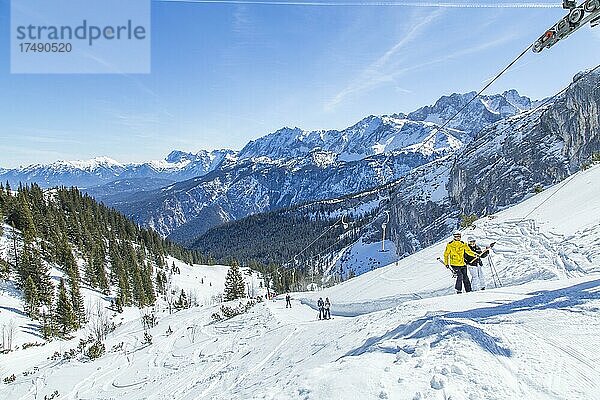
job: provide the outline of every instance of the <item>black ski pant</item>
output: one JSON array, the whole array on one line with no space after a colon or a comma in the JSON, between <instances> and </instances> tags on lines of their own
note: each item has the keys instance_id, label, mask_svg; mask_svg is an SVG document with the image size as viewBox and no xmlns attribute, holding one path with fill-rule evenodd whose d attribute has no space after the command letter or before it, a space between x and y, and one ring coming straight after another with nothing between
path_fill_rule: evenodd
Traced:
<instances>
[{"instance_id":1,"label":"black ski pant","mask_svg":"<svg viewBox=\"0 0 600 400\"><path fill-rule=\"evenodd\" d=\"M286 299L286 308L289 308L287 307L291 308L291 301L288 299Z\"/></svg>"},{"instance_id":2,"label":"black ski pant","mask_svg":"<svg viewBox=\"0 0 600 400\"><path fill-rule=\"evenodd\" d=\"M319 320L324 319L324 316L325 312L323 307L319 307Z\"/></svg>"},{"instance_id":3,"label":"black ski pant","mask_svg":"<svg viewBox=\"0 0 600 400\"><path fill-rule=\"evenodd\" d=\"M329 308L325 308L324 313L324 318L326 319L330 319L331 317L330 310Z\"/></svg>"},{"instance_id":4,"label":"black ski pant","mask_svg":"<svg viewBox=\"0 0 600 400\"><path fill-rule=\"evenodd\" d=\"M451 266L456 275L456 280L455 289L459 292L461 292L464 284L464 288L466 292L470 292L472 290L470 281L467 272L467 266Z\"/></svg>"}]
</instances>

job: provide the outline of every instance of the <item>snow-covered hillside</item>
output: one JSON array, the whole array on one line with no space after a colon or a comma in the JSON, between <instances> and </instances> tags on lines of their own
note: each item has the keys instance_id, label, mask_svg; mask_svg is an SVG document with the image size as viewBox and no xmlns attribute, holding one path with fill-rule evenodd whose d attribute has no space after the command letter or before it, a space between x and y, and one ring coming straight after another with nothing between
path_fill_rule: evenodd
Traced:
<instances>
[{"instance_id":1,"label":"snow-covered hillside","mask_svg":"<svg viewBox=\"0 0 600 400\"><path fill-rule=\"evenodd\" d=\"M74 342L55 341L42 346L0 355L0 376L15 372L15 382L0 385L0 398L33 399L59 391L61 398L75 399L356 399L600 399L600 356L595 347L595 338L600 336L600 206L600 165L593 166L513 207L475 223L476 227L465 232L483 244L496 240L492 255L502 286L496 289L487 264L487 290L454 296L450 274L436 259L443 252L444 241L399 262L357 277L321 292L293 294L292 309L286 309L282 298L255 306L249 313L216 323L210 319L217 306L194 307L174 314L159 313L158 324L150 330L154 342L143 344L139 316L123 314L122 324L106 338L107 354L92 362L80 356L70 360L48 359L55 351L64 352L77 346ZM206 281L224 279L216 267L182 267L177 283L200 292L206 289ZM314 308L317 297L330 297L334 319L319 322ZM5 289L0 316L18 318L22 309L18 302L6 303L14 294ZM24 331L32 331L24 319L18 321Z\"/></svg>"},{"instance_id":2,"label":"snow-covered hillside","mask_svg":"<svg viewBox=\"0 0 600 400\"><path fill-rule=\"evenodd\" d=\"M176 298L183 289L191 302L202 306L210 306L221 302L225 284L225 278L229 267L221 265L188 265L172 257L166 257L169 266L175 265L180 272L170 275L170 289ZM22 293L11 280L5 281L0 281L0 327L8 331L9 327L13 327L12 348L19 348L25 343L40 343L44 342L39 331L40 326L38 321L33 321L25 314ZM112 313L108 311L112 297L103 294L87 286L82 286L82 293L88 314L94 310L98 304L108 313L112 314L114 322L118 324L127 321L139 321L141 311L135 307L125 307L123 314ZM251 274L249 269L241 268L248 290L253 297L264 295L266 290L263 286L262 281L256 272ZM0 256L4 257L5 252L12 251L7 234L0 239ZM60 279L65 277L64 273L54 267L50 273L53 284L57 287ZM89 326L77 333L77 337L85 337L88 333ZM68 346L70 342L58 341L60 348ZM4 376L7 371L0 367L0 378ZM157 307L167 307L159 299ZM6 347L0 341L0 351ZM53 344L48 347L54 349ZM82 264L83 260L78 261Z\"/></svg>"},{"instance_id":3,"label":"snow-covered hillside","mask_svg":"<svg viewBox=\"0 0 600 400\"><path fill-rule=\"evenodd\" d=\"M481 292L466 296L448 296L408 302L388 310L352 318L339 317L326 321L316 321L314 310L295 301L288 310L281 300L257 305L248 313L223 322L210 323L211 308L194 308L171 315L162 315L157 326L150 330L155 340L149 345L140 342L141 329L138 321L124 322L107 340L108 354L93 362L48 360L39 356L40 348L29 349L17 359L4 357L1 369L25 370L13 383L0 387L2 398L30 399L57 391L66 399L325 399L587 399L600 399L598 362L600 358L591 341L600 334L596 316L600 301L600 276L548 282L537 282L517 287ZM66 350L66 344L56 343L49 345Z\"/></svg>"},{"instance_id":4,"label":"snow-covered hillside","mask_svg":"<svg viewBox=\"0 0 600 400\"><path fill-rule=\"evenodd\" d=\"M475 222L474 227L464 231L465 238L471 235L481 246L496 242L491 257L501 283L505 285L517 285L537 279L553 279L579 276L600 271L600 183L600 165L587 169L513 207ZM387 308L406 300L453 293L452 278L449 272L436 258L442 257L447 240L439 243L385 267L375 270L326 290L323 294L334 300L333 308L338 314L355 315ZM486 259L484 270L487 276L487 288L494 287L489 263ZM322 293L305 297L312 301Z\"/></svg>"}]
</instances>

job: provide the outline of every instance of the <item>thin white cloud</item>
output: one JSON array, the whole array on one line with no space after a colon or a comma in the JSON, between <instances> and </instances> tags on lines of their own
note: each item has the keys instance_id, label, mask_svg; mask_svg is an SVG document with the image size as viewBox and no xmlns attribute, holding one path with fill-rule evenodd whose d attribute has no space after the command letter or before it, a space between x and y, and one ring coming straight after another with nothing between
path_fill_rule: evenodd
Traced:
<instances>
[{"instance_id":1,"label":"thin white cloud","mask_svg":"<svg viewBox=\"0 0 600 400\"><path fill-rule=\"evenodd\" d=\"M162 102L160 96L155 92L143 83L136 77L131 74L121 71L115 64L108 61L94 54L95 53L85 52L84 54L89 58L107 67L112 70L114 74L122 76L134 83L138 88L141 91L154 98L158 103L161 109L161 113L169 117L170 118L174 118L174 116Z\"/></svg>"},{"instance_id":2,"label":"thin white cloud","mask_svg":"<svg viewBox=\"0 0 600 400\"><path fill-rule=\"evenodd\" d=\"M396 70L386 75L382 75L379 80L373 80L369 82L359 83L352 88L347 88L335 97L332 102L326 104L325 109L330 111L337 106L347 95L354 94L370 89L387 82L395 82L396 79L408 72L420 69L426 67L446 62L450 60L476 53L495 47L513 40L518 35L514 34L512 35L506 35L494 41L488 42L467 48L458 51L423 63L410 65ZM396 90L400 89L396 86ZM406 90L407 93L411 92Z\"/></svg>"},{"instance_id":3,"label":"thin white cloud","mask_svg":"<svg viewBox=\"0 0 600 400\"><path fill-rule=\"evenodd\" d=\"M244 35L253 32L253 25L249 13L247 5L238 5L233 13L233 24L232 28L234 32L240 34Z\"/></svg>"},{"instance_id":4,"label":"thin white cloud","mask_svg":"<svg viewBox=\"0 0 600 400\"><path fill-rule=\"evenodd\" d=\"M516 33L512 35L506 35L494 41L486 42L482 44L463 49L451 54L446 55L421 64L413 65L402 70L398 71L397 75L400 75L412 70L417 70L429 66L445 62L461 57L480 52L500 45L509 42L517 37Z\"/></svg>"},{"instance_id":5,"label":"thin white cloud","mask_svg":"<svg viewBox=\"0 0 600 400\"><path fill-rule=\"evenodd\" d=\"M438 10L424 17L418 15L409 24L410 28L396 44L389 49L380 57L363 70L355 80L338 93L329 101L325 105L325 110L329 112L351 95L356 95L372 89L386 83L393 82L396 74L397 66L392 64L397 64L396 58L406 46L412 42L430 25L440 16L444 11Z\"/></svg>"}]
</instances>

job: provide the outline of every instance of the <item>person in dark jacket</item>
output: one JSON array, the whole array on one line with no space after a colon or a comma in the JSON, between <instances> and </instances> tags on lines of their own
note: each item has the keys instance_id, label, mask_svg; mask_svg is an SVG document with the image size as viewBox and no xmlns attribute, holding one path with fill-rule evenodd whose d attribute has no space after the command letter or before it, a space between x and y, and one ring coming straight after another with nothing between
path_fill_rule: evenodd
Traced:
<instances>
[{"instance_id":1,"label":"person in dark jacket","mask_svg":"<svg viewBox=\"0 0 600 400\"><path fill-rule=\"evenodd\" d=\"M317 303L317 304L319 311L319 320L323 319L324 317L324 303L322 298L320 297Z\"/></svg>"},{"instance_id":2,"label":"person in dark jacket","mask_svg":"<svg viewBox=\"0 0 600 400\"><path fill-rule=\"evenodd\" d=\"M471 250L467 244L461 241L461 232L455 232L453 236L453 240L447 244L444 254L444 264L456 274L456 279L455 288L457 293L462 293L463 283L466 292L471 292L471 284L467 272L467 267L465 261L465 255L469 255L476 258L476 254Z\"/></svg>"},{"instance_id":3,"label":"person in dark jacket","mask_svg":"<svg viewBox=\"0 0 600 400\"><path fill-rule=\"evenodd\" d=\"M290 308L292 307L291 302L291 297L289 293L286 296L286 308Z\"/></svg>"},{"instance_id":4,"label":"person in dark jacket","mask_svg":"<svg viewBox=\"0 0 600 400\"><path fill-rule=\"evenodd\" d=\"M479 255L475 257L470 256L469 254L465 254L465 260L468 266L471 273L471 285L474 290L485 290L485 279L483 271L483 263L482 258L488 257L489 251L489 247L483 250L476 244L476 240L470 236L467 240L469 248L475 253Z\"/></svg>"}]
</instances>

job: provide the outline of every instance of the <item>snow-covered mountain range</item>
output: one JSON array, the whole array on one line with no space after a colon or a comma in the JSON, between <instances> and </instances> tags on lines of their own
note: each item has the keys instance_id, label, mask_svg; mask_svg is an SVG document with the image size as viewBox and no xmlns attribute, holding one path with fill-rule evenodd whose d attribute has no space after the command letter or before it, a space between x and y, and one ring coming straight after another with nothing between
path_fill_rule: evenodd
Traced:
<instances>
[{"instance_id":1,"label":"snow-covered mountain range","mask_svg":"<svg viewBox=\"0 0 600 400\"><path fill-rule=\"evenodd\" d=\"M436 132L436 126L445 121L475 96L475 92L444 96L431 106L426 106L408 114L396 114L389 116L370 116L343 130L305 131L299 128L284 128L248 143L239 153L229 150L200 151L196 153L174 150L163 160L140 163L121 163L108 157L97 157L91 160L59 161L49 164L35 164L12 169L0 168L0 180L7 181L13 185L34 182L43 187L50 187L58 185L87 188L125 179L157 178L181 181L201 176L220 167L224 163L228 165L236 160L263 158L278 160L302 159L318 151L327 164L327 155L339 161L352 161L387 152L417 148L426 155L456 149L469 139L465 135L472 137L485 126L530 108L533 104L530 99L519 95L514 89L497 95L482 96L471 103L467 109L442 132ZM426 140L427 146L421 146Z\"/></svg>"},{"instance_id":2,"label":"snow-covered mountain range","mask_svg":"<svg viewBox=\"0 0 600 400\"><path fill-rule=\"evenodd\" d=\"M465 146L481 128L531 106L531 101L512 91L501 95L485 96L472 101L452 128L439 129L439 123L451 116L473 98L474 93L443 97L432 106L422 108L408 115L369 116L345 130L305 131L298 128L285 128L249 143L237 155L237 161L226 164L206 175L141 194L122 197L111 204L143 225L151 226L161 233L186 244L213 226L254 214L312 201L343 196L373 188L400 178L416 167L453 153Z\"/></svg>"},{"instance_id":3,"label":"snow-covered mountain range","mask_svg":"<svg viewBox=\"0 0 600 400\"><path fill-rule=\"evenodd\" d=\"M535 194L564 179L589 164L590 160L600 158L600 92L600 73L578 74L565 92L538 104L535 108L501 120L485 128L461 150L436 159L408 171L399 179L384 186L353 195L309 203L276 212L270 218L293 221L297 224L311 225L316 218L329 219L332 224L345 214L349 221L359 221L363 227L355 244L348 246L334 237L322 247L328 252L315 251L326 261L325 275L347 277L350 273L359 274L382 265L370 261L381 246L381 224L389 218L387 228L388 248L393 247L399 257L407 256L438 241L458 226L462 216L480 216L492 214ZM220 255L223 250L219 244L224 238L235 237L235 244L229 248L230 252L238 248L253 249L242 253L249 259L261 257L265 250L255 239L264 228L259 224L249 225L242 221L209 230L196 240L194 246L202 251ZM278 245L282 253L300 251L293 247L296 243L289 239ZM300 264L304 265L315 256L315 252L307 251L298 257ZM282 223L281 232L273 235L284 238L290 227ZM370 244L372 251L364 251L365 246ZM315 238L322 232L314 232Z\"/></svg>"},{"instance_id":4,"label":"snow-covered mountain range","mask_svg":"<svg viewBox=\"0 0 600 400\"><path fill-rule=\"evenodd\" d=\"M423 107L411 113L386 116L370 116L343 130L305 131L299 128L283 128L249 143L239 152L228 150L192 153L173 151L164 160L133 164L123 164L105 157L84 161L61 161L48 165L34 165L0 172L0 181L8 181L12 184L35 182L44 187L60 185L80 187L98 200L115 207L141 224L152 227L162 234L184 243L190 243L192 239L214 226L250 215L311 201L337 197L363 191L400 178L416 167L455 152L465 146L483 127L532 107L532 101L512 90L502 94L480 97L471 102L466 110L444 130L438 130L439 126L474 97L476 93L454 94L440 98L434 105Z\"/></svg>"},{"instance_id":5,"label":"snow-covered mountain range","mask_svg":"<svg viewBox=\"0 0 600 400\"><path fill-rule=\"evenodd\" d=\"M408 114L396 114L389 116L369 116L350 127L340 131L332 130L305 131L298 128L284 128L247 144L237 156L241 159L248 158L267 157L273 160L303 157L316 149L337 154L340 161L354 161L378 154L401 150L417 149L427 155L448 150L455 150L484 127L499 120L531 108L532 102L529 98L520 96L517 91L511 90L500 95L482 96L473 101L461 114L448 125L448 129L438 133L435 128L446 121L476 96L476 92L441 97L433 106L426 106ZM429 136L436 133L435 140Z\"/></svg>"},{"instance_id":6,"label":"snow-covered mountain range","mask_svg":"<svg viewBox=\"0 0 600 400\"><path fill-rule=\"evenodd\" d=\"M47 165L36 164L13 169L0 170L0 181L7 181L15 187L19 183L36 183L44 188L59 186L75 186L81 188L89 188L115 182L119 180L134 179L161 179L176 182L203 175L217 168L223 163L233 158L235 153L230 150L220 150L208 151L202 150L194 154L178 151L173 151L163 160L124 164L107 157L97 157L90 160L80 161L58 161Z\"/></svg>"}]
</instances>

